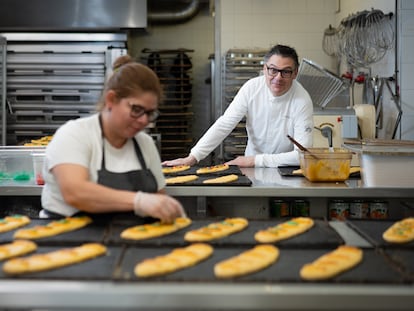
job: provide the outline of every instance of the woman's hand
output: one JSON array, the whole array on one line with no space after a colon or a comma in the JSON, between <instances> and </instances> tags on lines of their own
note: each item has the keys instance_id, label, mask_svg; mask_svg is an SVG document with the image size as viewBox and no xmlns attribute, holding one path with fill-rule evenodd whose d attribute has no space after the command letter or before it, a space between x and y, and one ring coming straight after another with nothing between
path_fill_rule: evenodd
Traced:
<instances>
[{"instance_id":1,"label":"woman's hand","mask_svg":"<svg viewBox=\"0 0 414 311\"><path fill-rule=\"evenodd\" d=\"M239 156L234 159L225 163L225 164L230 165L236 165L240 167L254 167L255 165L255 156Z\"/></svg>"},{"instance_id":2,"label":"woman's hand","mask_svg":"<svg viewBox=\"0 0 414 311\"><path fill-rule=\"evenodd\" d=\"M186 217L185 212L180 202L170 196L165 194L155 193L147 193L139 191L135 196L134 201L134 211L136 215L143 217L150 216L155 218L159 218L163 222L170 223L174 221L178 217Z\"/></svg>"},{"instance_id":3,"label":"woman's hand","mask_svg":"<svg viewBox=\"0 0 414 311\"><path fill-rule=\"evenodd\" d=\"M172 160L162 162L162 165L165 166L174 166L183 165L187 165L191 166L196 164L197 162L196 158L192 155L190 155L184 158L180 158Z\"/></svg>"}]
</instances>

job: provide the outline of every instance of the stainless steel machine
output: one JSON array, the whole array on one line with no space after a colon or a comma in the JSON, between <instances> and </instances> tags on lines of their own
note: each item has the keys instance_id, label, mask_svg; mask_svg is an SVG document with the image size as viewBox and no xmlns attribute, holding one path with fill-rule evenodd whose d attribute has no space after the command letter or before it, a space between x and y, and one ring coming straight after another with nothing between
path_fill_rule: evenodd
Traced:
<instances>
[{"instance_id":1,"label":"stainless steel machine","mask_svg":"<svg viewBox=\"0 0 414 311\"><path fill-rule=\"evenodd\" d=\"M314 147L341 147L345 139L372 138L375 136L375 109L373 105L363 105L351 106L349 83L312 61L303 58L301 63L297 79L305 88L309 93L313 101L314 107Z\"/></svg>"}]
</instances>

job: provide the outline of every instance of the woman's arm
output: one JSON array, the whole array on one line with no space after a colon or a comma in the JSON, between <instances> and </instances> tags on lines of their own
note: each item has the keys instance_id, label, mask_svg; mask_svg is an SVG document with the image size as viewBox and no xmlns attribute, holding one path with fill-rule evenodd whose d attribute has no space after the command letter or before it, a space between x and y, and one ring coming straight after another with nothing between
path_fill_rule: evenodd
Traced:
<instances>
[{"instance_id":1,"label":"woman's arm","mask_svg":"<svg viewBox=\"0 0 414 311\"><path fill-rule=\"evenodd\" d=\"M55 177L61 191L63 198L66 202L68 204L82 211L93 213L102 213L115 211L132 211L135 192L112 189L90 181L88 170L80 165L74 164L59 164L52 169L52 173Z\"/></svg>"},{"instance_id":2,"label":"woman's arm","mask_svg":"<svg viewBox=\"0 0 414 311\"><path fill-rule=\"evenodd\" d=\"M172 222L176 217L185 216L183 208L179 202L173 198L165 194L163 190L156 194L113 189L90 181L87 169L79 165L73 164L60 164L55 166L52 170L61 191L64 200L70 205L82 211L90 213L122 212L127 211L133 211L138 215L143 217L148 216L158 218L166 222Z\"/></svg>"}]
</instances>

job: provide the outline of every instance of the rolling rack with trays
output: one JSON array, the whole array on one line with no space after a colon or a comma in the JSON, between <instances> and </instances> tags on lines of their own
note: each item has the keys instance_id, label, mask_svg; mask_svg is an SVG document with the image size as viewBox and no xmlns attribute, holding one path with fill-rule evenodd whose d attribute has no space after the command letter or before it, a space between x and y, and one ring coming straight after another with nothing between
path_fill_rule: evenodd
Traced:
<instances>
[{"instance_id":1,"label":"rolling rack with trays","mask_svg":"<svg viewBox=\"0 0 414 311\"><path fill-rule=\"evenodd\" d=\"M222 96L222 102L221 106L218 110L222 115L232 101L243 84L250 79L259 75L260 75L263 67L263 58L267 51L263 49L229 49L226 53L223 59L223 68L222 83L223 87ZM223 142L220 147L220 152L218 156L225 161L230 160L239 155L244 155L244 151L247 143L247 135L245 127L245 118L239 122L239 123Z\"/></svg>"},{"instance_id":2,"label":"rolling rack with trays","mask_svg":"<svg viewBox=\"0 0 414 311\"><path fill-rule=\"evenodd\" d=\"M150 125L148 130L151 136L157 135L160 136L160 153L162 160L166 160L186 156L193 142L192 135L192 127L193 111L191 102L192 98L192 83L191 70L192 66L191 57L187 55L194 50L184 49L158 50L142 49L142 61L148 65L158 76L163 87L164 97L159 107L161 113L157 121Z\"/></svg>"}]
</instances>

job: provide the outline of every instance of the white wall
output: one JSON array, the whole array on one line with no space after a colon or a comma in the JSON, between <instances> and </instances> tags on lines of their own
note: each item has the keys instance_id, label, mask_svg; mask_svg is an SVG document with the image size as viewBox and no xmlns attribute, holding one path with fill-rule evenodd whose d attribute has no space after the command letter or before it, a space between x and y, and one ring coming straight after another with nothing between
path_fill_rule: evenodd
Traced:
<instances>
[{"instance_id":1,"label":"white wall","mask_svg":"<svg viewBox=\"0 0 414 311\"><path fill-rule=\"evenodd\" d=\"M222 0L218 2L221 17L220 34L221 53L225 54L227 50L235 48L262 48L267 49L278 43L294 47L297 51L300 59L308 58L322 65L331 70L335 70L335 64L334 59L322 52L322 40L324 30L335 23L335 12L337 8L337 2L330 0Z\"/></svg>"},{"instance_id":2,"label":"white wall","mask_svg":"<svg viewBox=\"0 0 414 311\"><path fill-rule=\"evenodd\" d=\"M401 135L402 139L414 140L414 59L413 53L414 49L414 2L407 0L400 0L400 17L399 21L400 27L400 34L399 47L400 53L399 62L400 74L401 104L403 112L402 118Z\"/></svg>"},{"instance_id":3,"label":"white wall","mask_svg":"<svg viewBox=\"0 0 414 311\"><path fill-rule=\"evenodd\" d=\"M342 19L354 13L365 10L380 9L386 14L395 11L395 1L390 0L267 0L217 0L217 4L221 13L220 36L221 51L223 55L228 49L237 48L269 48L275 44L280 43L292 46L297 50L300 58L308 58L330 70L336 72L336 59L325 54L322 49L322 41L324 32L329 26L338 27ZM387 76L394 74L394 50L392 50L378 65L373 71L373 75Z\"/></svg>"}]
</instances>

